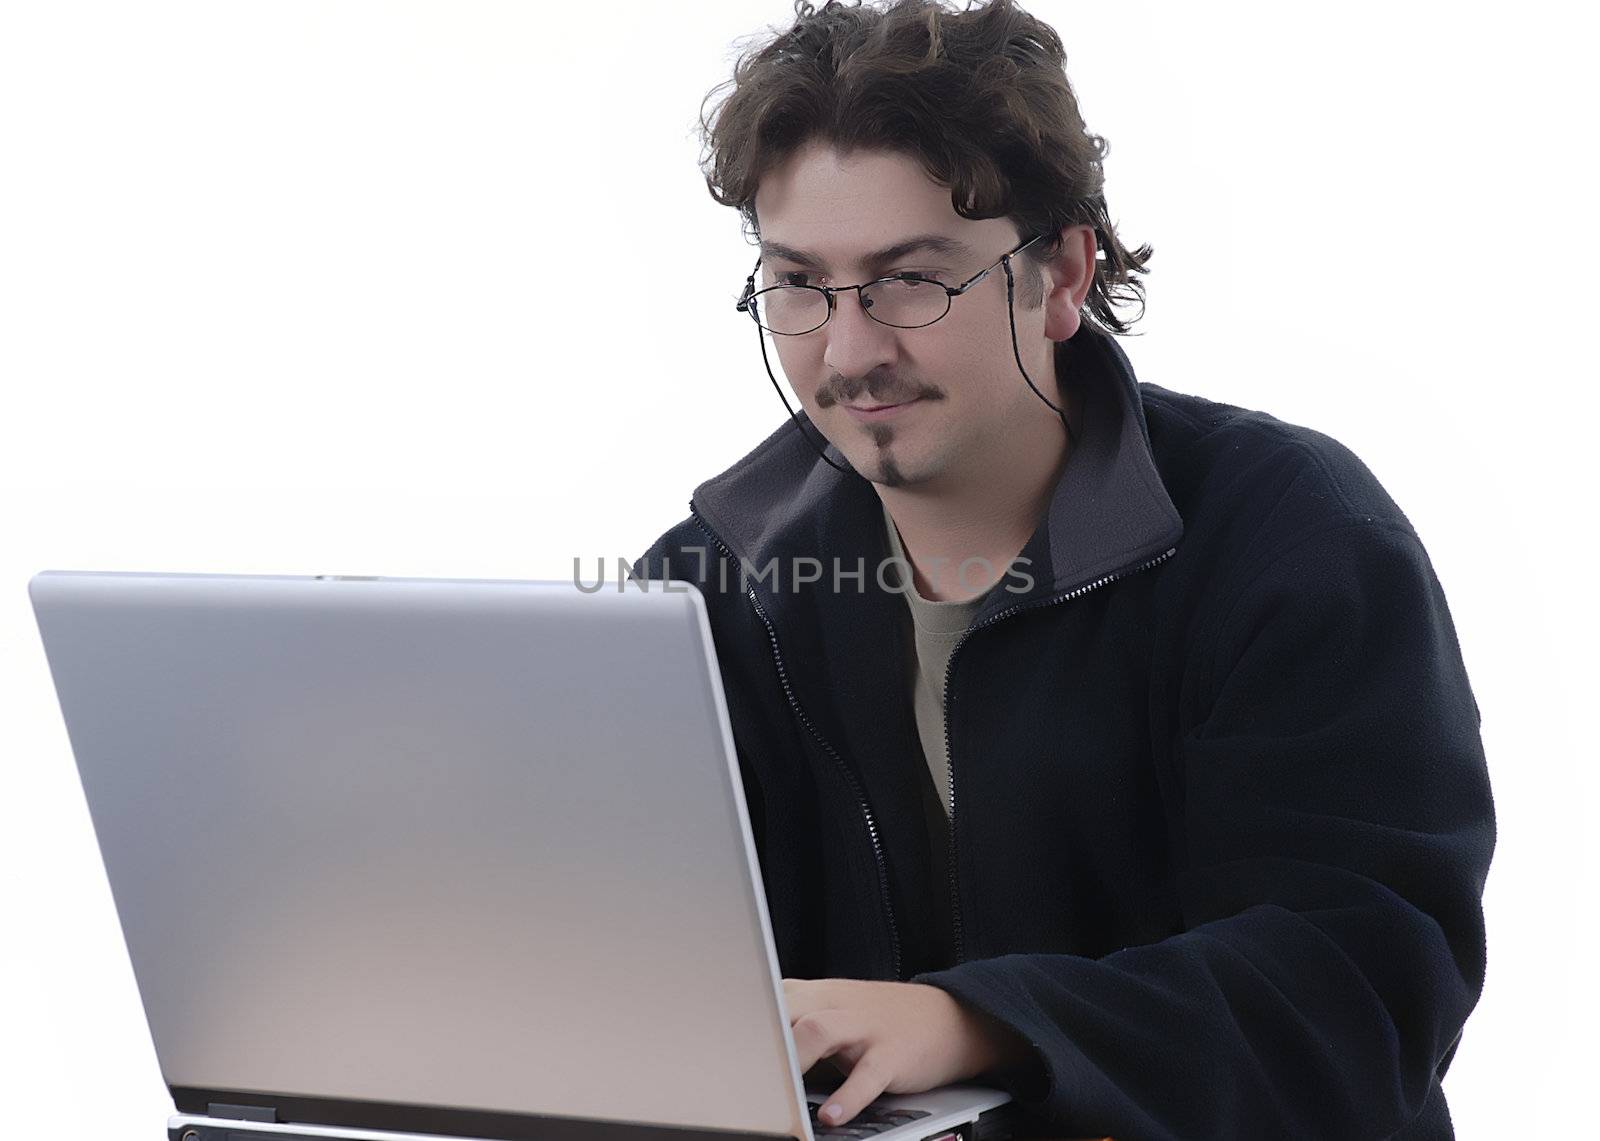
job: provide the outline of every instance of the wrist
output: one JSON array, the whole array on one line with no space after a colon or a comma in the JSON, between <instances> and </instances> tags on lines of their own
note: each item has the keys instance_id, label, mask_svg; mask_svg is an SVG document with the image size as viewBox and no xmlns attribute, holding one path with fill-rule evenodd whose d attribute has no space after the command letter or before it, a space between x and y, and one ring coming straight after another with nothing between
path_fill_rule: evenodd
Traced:
<instances>
[{"instance_id":1,"label":"wrist","mask_svg":"<svg viewBox=\"0 0 1600 1141\"><path fill-rule=\"evenodd\" d=\"M963 1032L962 1036L969 1045L964 1071L967 1077L1024 1064L1033 1057L1033 1048L1021 1034L987 1013L965 1003L946 992L942 991L955 1007Z\"/></svg>"}]
</instances>

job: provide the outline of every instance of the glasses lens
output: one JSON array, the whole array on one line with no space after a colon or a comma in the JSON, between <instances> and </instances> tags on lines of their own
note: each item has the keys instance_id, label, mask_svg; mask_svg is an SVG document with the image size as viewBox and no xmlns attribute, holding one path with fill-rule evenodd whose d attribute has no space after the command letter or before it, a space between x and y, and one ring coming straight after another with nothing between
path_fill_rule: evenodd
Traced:
<instances>
[{"instance_id":1,"label":"glasses lens","mask_svg":"<svg viewBox=\"0 0 1600 1141\"><path fill-rule=\"evenodd\" d=\"M933 323L943 317L949 308L950 298L944 287L936 283L911 279L889 279L871 284L862 290L869 315L881 323L901 328L914 328Z\"/></svg>"},{"instance_id":2,"label":"glasses lens","mask_svg":"<svg viewBox=\"0 0 1600 1141\"><path fill-rule=\"evenodd\" d=\"M822 325L828 317L828 305L826 295L819 290L796 286L778 286L756 292L750 300L758 322L769 331L780 334L798 334L808 332Z\"/></svg>"}]
</instances>

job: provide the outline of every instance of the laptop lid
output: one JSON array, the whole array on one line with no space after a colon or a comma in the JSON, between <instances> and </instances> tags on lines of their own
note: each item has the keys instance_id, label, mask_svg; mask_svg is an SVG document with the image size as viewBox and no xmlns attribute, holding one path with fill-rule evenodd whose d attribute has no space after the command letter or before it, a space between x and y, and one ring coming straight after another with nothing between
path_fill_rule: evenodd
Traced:
<instances>
[{"instance_id":1,"label":"laptop lid","mask_svg":"<svg viewBox=\"0 0 1600 1141\"><path fill-rule=\"evenodd\" d=\"M245 1109L244 1116L487 1137L555 1135L588 1141L621 1121L665 1138L729 1131L776 1137L810 1136L704 602L687 583L585 593L568 583L42 572L29 588L163 1076L181 1112Z\"/></svg>"}]
</instances>

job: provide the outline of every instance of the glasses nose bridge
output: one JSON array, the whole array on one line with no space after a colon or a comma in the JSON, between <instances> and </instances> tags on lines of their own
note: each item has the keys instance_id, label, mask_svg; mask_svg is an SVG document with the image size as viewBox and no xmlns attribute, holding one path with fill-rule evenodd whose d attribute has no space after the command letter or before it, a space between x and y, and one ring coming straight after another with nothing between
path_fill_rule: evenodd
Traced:
<instances>
[{"instance_id":1,"label":"glasses nose bridge","mask_svg":"<svg viewBox=\"0 0 1600 1141\"><path fill-rule=\"evenodd\" d=\"M866 282L853 285L829 287L822 287L827 299L829 322L836 315L838 294L854 292L863 315L876 324L884 324L871 314L872 301L862 292L876 283Z\"/></svg>"}]
</instances>

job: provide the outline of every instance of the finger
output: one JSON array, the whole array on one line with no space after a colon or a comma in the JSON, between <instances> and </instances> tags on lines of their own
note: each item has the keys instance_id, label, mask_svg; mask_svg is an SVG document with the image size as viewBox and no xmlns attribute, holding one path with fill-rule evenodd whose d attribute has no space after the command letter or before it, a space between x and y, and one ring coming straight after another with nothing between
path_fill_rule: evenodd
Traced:
<instances>
[{"instance_id":1,"label":"finger","mask_svg":"<svg viewBox=\"0 0 1600 1141\"><path fill-rule=\"evenodd\" d=\"M804 1015L794 1021L791 1030L800 1071L807 1072L821 1059L862 1044L856 1019L843 1011L819 1011Z\"/></svg>"},{"instance_id":2,"label":"finger","mask_svg":"<svg viewBox=\"0 0 1600 1141\"><path fill-rule=\"evenodd\" d=\"M891 1078L878 1059L881 1055L879 1051L867 1051L856 1063L845 1082L829 1097L819 1114L824 1124L833 1127L850 1121L886 1090Z\"/></svg>"},{"instance_id":3,"label":"finger","mask_svg":"<svg viewBox=\"0 0 1600 1141\"><path fill-rule=\"evenodd\" d=\"M783 979L784 1003L791 1025L799 1017L815 1011L840 1005L835 988L831 984L830 980Z\"/></svg>"}]
</instances>

